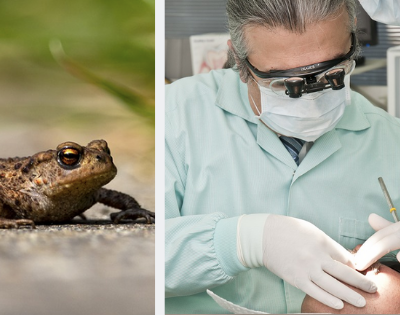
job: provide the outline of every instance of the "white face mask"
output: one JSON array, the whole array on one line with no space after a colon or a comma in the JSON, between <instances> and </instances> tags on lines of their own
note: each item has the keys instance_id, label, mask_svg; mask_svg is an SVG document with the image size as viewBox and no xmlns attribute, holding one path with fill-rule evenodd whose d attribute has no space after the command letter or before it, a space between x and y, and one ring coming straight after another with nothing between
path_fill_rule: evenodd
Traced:
<instances>
[{"instance_id":1,"label":"white face mask","mask_svg":"<svg viewBox=\"0 0 400 315\"><path fill-rule=\"evenodd\" d=\"M313 141L334 128L343 115L346 105L350 103L350 75L345 75L345 88L338 90L327 89L320 92L305 94L299 98L292 98L278 95L269 89L258 85L261 96L261 112L258 117L269 127L274 131L281 135L298 138L308 142ZM254 105L258 112L258 109L253 99Z\"/></svg>"}]
</instances>

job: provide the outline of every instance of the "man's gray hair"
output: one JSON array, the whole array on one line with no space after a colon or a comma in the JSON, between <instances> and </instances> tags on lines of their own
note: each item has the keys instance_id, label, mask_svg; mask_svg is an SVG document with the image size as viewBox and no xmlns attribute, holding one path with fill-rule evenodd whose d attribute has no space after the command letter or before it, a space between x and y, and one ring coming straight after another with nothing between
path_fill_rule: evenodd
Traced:
<instances>
[{"instance_id":1,"label":"man's gray hair","mask_svg":"<svg viewBox=\"0 0 400 315\"><path fill-rule=\"evenodd\" d=\"M248 53L244 33L246 27L261 25L273 29L273 28L282 27L293 32L301 34L306 31L307 25L326 20L339 14L344 6L345 7L349 17L348 25L351 32L356 32L355 18L357 11L356 0L227 0L228 26L234 51L228 50L228 66L238 70L242 78L247 82L250 74L245 62ZM357 41L356 56L360 50L358 41Z\"/></svg>"}]
</instances>

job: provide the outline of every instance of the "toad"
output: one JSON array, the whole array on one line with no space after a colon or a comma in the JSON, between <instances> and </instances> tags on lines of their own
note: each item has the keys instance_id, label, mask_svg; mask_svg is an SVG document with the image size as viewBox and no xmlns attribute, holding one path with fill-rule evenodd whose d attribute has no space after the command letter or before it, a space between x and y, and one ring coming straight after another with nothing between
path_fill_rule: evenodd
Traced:
<instances>
[{"instance_id":1,"label":"toad","mask_svg":"<svg viewBox=\"0 0 400 315\"><path fill-rule=\"evenodd\" d=\"M134 198L126 194L101 187L109 182L116 176L117 172L106 141L102 140L94 140L85 147L73 142L65 142L57 146L56 150L50 150L37 153L29 157L0 159L0 228L16 228L26 225L35 227L35 223L58 223L67 221L77 216L83 216L83 212L98 202L122 211L110 214L113 223L118 223L122 220L144 218L148 224L154 222L155 214L142 208Z\"/></svg>"}]
</instances>

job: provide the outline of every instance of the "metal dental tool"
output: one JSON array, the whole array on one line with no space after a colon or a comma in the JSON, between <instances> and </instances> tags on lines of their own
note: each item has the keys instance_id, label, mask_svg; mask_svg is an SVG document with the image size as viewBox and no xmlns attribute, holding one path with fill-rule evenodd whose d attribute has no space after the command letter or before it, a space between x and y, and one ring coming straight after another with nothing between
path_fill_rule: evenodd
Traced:
<instances>
[{"instance_id":1,"label":"metal dental tool","mask_svg":"<svg viewBox=\"0 0 400 315\"><path fill-rule=\"evenodd\" d=\"M400 221L399 220L396 209L394 206L383 180L382 177L379 177L378 180L380 184L386 200L388 204L393 217L395 221L396 222Z\"/></svg>"}]
</instances>

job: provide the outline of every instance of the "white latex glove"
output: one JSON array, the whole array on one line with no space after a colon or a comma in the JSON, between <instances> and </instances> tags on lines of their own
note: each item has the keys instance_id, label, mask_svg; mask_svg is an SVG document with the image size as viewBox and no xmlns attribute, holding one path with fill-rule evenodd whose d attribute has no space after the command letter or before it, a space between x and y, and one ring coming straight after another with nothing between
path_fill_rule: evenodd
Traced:
<instances>
[{"instance_id":1,"label":"white latex glove","mask_svg":"<svg viewBox=\"0 0 400 315\"><path fill-rule=\"evenodd\" d=\"M264 266L281 278L322 303L336 309L341 309L344 305L342 299L355 306L362 307L367 303L362 296L339 281L341 281L370 293L376 292L377 288L374 283L355 270L352 262L353 256L344 248L311 223L303 220L279 215L267 214L254 214L242 216L239 220L237 245L238 249L238 257L242 264L251 268Z\"/></svg>"},{"instance_id":2,"label":"white latex glove","mask_svg":"<svg viewBox=\"0 0 400 315\"><path fill-rule=\"evenodd\" d=\"M359 249L355 256L355 262L357 270L364 270L387 253L400 248L400 222L393 223L383 218L376 214L372 213L368 219L370 225L377 232L370 237ZM397 258L400 262L400 251L397 255Z\"/></svg>"}]
</instances>

